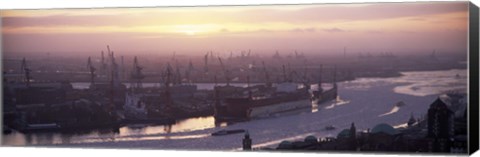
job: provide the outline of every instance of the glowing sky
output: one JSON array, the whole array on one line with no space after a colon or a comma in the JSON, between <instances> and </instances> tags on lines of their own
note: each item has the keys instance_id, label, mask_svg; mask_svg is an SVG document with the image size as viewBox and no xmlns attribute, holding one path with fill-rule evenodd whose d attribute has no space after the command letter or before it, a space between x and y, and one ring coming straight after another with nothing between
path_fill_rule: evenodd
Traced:
<instances>
[{"instance_id":1,"label":"glowing sky","mask_svg":"<svg viewBox=\"0 0 480 157\"><path fill-rule=\"evenodd\" d=\"M290 51L295 49L308 53L325 53L342 51L345 45L349 50L358 52L373 51L416 52L430 52L434 49L441 52L466 52L468 27L468 2L437 2L435 3L395 3L299 5L253 6L195 7L126 8L110 9L27 10L13 10L1 11L3 47L3 53L26 52L76 53L83 52L98 53L108 44L120 53L171 53L172 51L204 54L208 49L223 52L237 51L247 49L270 53L275 50Z\"/></svg>"}]
</instances>

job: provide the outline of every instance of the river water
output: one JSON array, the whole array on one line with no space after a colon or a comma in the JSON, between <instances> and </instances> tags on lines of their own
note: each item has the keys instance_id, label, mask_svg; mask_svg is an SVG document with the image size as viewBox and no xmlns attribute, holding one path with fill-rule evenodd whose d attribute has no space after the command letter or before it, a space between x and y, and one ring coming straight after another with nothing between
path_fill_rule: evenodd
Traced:
<instances>
[{"instance_id":1,"label":"river water","mask_svg":"<svg viewBox=\"0 0 480 157\"><path fill-rule=\"evenodd\" d=\"M319 106L312 112L244 122L229 125L223 124L215 124L213 117L202 117L186 119L169 126L154 126L136 125L121 127L118 132L107 130L98 130L81 133L40 133L24 134L16 132L2 137L3 145L56 145L63 146L127 148L152 148L159 149L232 150L239 149L241 145L242 134L238 134L223 136L210 136L210 133L223 129L248 129L253 141L253 147L274 146L283 140L300 140L309 135L320 137L334 136L344 128L348 128L353 121L357 127L357 130L372 128L378 123L386 123L396 127L403 126L412 114L417 118L423 117L426 113L429 105L442 93L452 90L467 92L467 70L445 70L443 71L402 72L403 76L392 78L359 78L355 80L338 83L339 91L339 98L335 101L325 103ZM213 84L199 84L198 89L213 89ZM337 129L328 131L322 130L329 125L335 125ZM399 107L394 105L402 100L406 105ZM74 88L82 88L83 84L74 84ZM245 86L245 84L233 84L239 86Z\"/></svg>"}]
</instances>

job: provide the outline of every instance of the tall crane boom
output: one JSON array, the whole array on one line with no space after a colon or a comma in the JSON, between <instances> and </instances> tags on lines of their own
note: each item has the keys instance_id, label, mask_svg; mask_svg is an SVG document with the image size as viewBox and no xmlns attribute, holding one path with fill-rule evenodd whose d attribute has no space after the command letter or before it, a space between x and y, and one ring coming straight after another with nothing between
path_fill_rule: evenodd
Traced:
<instances>
[{"instance_id":1,"label":"tall crane boom","mask_svg":"<svg viewBox=\"0 0 480 157\"><path fill-rule=\"evenodd\" d=\"M131 76L132 80L134 80L132 88L138 88L136 89L142 88L142 84L141 80L145 78L145 77L142 72L143 68L143 67L140 66L138 61L137 56L134 57L133 70Z\"/></svg>"},{"instance_id":2,"label":"tall crane boom","mask_svg":"<svg viewBox=\"0 0 480 157\"><path fill-rule=\"evenodd\" d=\"M220 57L218 57L220 63L223 71L224 71L224 73L227 85L228 87L230 84L229 85L230 81L230 80L228 72L225 67L225 66L222 61Z\"/></svg>"},{"instance_id":3,"label":"tall crane boom","mask_svg":"<svg viewBox=\"0 0 480 157\"><path fill-rule=\"evenodd\" d=\"M92 60L91 62L91 57L88 57L87 66L88 70L89 68L90 76L91 86L95 85L94 84L95 72L96 70L94 66L93 65Z\"/></svg>"},{"instance_id":4,"label":"tall crane boom","mask_svg":"<svg viewBox=\"0 0 480 157\"><path fill-rule=\"evenodd\" d=\"M107 45L107 52L109 56L110 62L111 60L111 65L109 66L110 68L111 73L113 73L113 75L111 75L113 81L115 86L116 87L120 86L121 82L120 84L118 66L115 60L114 52L110 50L109 45Z\"/></svg>"},{"instance_id":5,"label":"tall crane boom","mask_svg":"<svg viewBox=\"0 0 480 157\"><path fill-rule=\"evenodd\" d=\"M333 85L334 87L332 88L337 88L337 67L338 66L334 65L333 78Z\"/></svg>"},{"instance_id":6,"label":"tall crane boom","mask_svg":"<svg viewBox=\"0 0 480 157\"><path fill-rule=\"evenodd\" d=\"M320 64L319 71L319 76L318 80L319 78L318 83L318 89L321 93L323 91L322 86L322 70L323 66L324 65Z\"/></svg>"},{"instance_id":7,"label":"tall crane boom","mask_svg":"<svg viewBox=\"0 0 480 157\"><path fill-rule=\"evenodd\" d=\"M262 62L263 68L265 75L266 83L267 87L271 87L272 85L271 80L270 82L270 78L268 72L266 68L266 66L263 60Z\"/></svg>"},{"instance_id":8,"label":"tall crane boom","mask_svg":"<svg viewBox=\"0 0 480 157\"><path fill-rule=\"evenodd\" d=\"M27 59L23 58L21 66L21 71L24 72L25 77L24 80L26 84L27 87L30 87L30 80L31 80L30 76L31 68L30 70L27 66L26 60Z\"/></svg>"},{"instance_id":9,"label":"tall crane boom","mask_svg":"<svg viewBox=\"0 0 480 157\"><path fill-rule=\"evenodd\" d=\"M170 89L170 85L172 72L172 68L170 64L171 63L167 63L166 73L165 88L165 97L167 100L166 106L166 110L169 111L172 104Z\"/></svg>"}]
</instances>

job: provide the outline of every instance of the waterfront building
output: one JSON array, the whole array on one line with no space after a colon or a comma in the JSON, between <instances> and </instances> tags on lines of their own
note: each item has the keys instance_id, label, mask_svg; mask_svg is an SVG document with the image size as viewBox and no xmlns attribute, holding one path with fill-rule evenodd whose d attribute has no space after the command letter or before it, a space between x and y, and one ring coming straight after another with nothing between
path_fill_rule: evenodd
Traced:
<instances>
[{"instance_id":1,"label":"waterfront building","mask_svg":"<svg viewBox=\"0 0 480 157\"><path fill-rule=\"evenodd\" d=\"M448 103L445 99L439 98L433 102L428 110L428 131L427 138L430 138L429 145L429 151L436 152L450 152L450 146L452 142L452 138L454 133L454 122L453 111L450 110L448 106L451 106L451 104L446 104Z\"/></svg>"},{"instance_id":2,"label":"waterfront building","mask_svg":"<svg viewBox=\"0 0 480 157\"><path fill-rule=\"evenodd\" d=\"M252 140L249 135L248 131L247 131L244 136L244 138L242 142L243 148L243 150L251 150L252 148Z\"/></svg>"}]
</instances>

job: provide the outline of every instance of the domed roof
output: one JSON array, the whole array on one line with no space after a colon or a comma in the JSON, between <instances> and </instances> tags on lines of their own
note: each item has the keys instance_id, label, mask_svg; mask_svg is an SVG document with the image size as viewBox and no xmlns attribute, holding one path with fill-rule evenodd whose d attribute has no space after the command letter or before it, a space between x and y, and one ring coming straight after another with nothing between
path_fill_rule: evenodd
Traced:
<instances>
[{"instance_id":1,"label":"domed roof","mask_svg":"<svg viewBox=\"0 0 480 157\"><path fill-rule=\"evenodd\" d=\"M337 139L340 138L348 138L350 135L350 129L346 129L342 130L339 134L338 132Z\"/></svg>"},{"instance_id":2,"label":"domed roof","mask_svg":"<svg viewBox=\"0 0 480 157\"><path fill-rule=\"evenodd\" d=\"M278 146L279 149L291 148L292 147L292 143L288 141L282 141Z\"/></svg>"},{"instance_id":3,"label":"domed roof","mask_svg":"<svg viewBox=\"0 0 480 157\"><path fill-rule=\"evenodd\" d=\"M398 131L396 130L391 126L387 124L383 123L377 125L372 129L371 133L378 133L382 132L387 134L390 135L394 135L398 133Z\"/></svg>"},{"instance_id":4,"label":"domed roof","mask_svg":"<svg viewBox=\"0 0 480 157\"><path fill-rule=\"evenodd\" d=\"M311 136L307 136L304 140L304 142L313 143L314 143L318 142L317 138L315 136L309 135Z\"/></svg>"}]
</instances>

